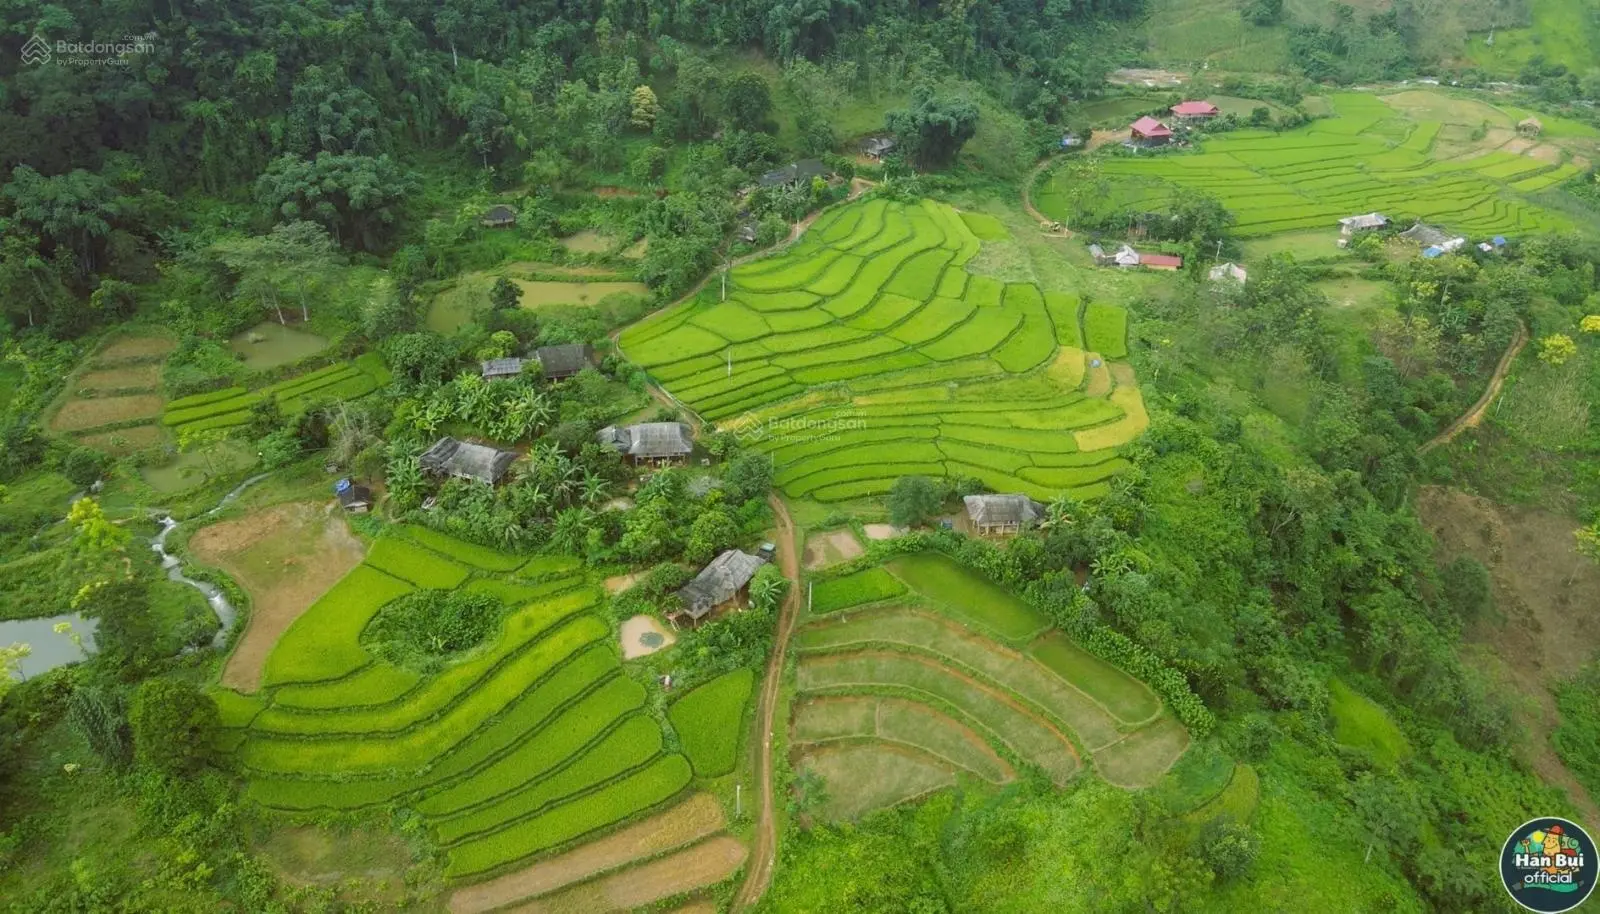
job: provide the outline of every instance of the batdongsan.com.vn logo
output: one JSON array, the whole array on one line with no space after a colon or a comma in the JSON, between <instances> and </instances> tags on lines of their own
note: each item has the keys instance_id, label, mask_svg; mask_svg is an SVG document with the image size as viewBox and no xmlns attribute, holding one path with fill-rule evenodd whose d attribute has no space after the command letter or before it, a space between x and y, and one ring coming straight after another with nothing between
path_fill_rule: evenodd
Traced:
<instances>
[{"instance_id":1,"label":"batdongsan.com.vn logo","mask_svg":"<svg viewBox=\"0 0 1600 914\"><path fill-rule=\"evenodd\" d=\"M38 65L47 63L51 60L52 52L49 42L37 34L33 34L24 44L21 50L21 58L24 63L30 65Z\"/></svg>"},{"instance_id":2,"label":"batdongsan.com.vn logo","mask_svg":"<svg viewBox=\"0 0 1600 914\"><path fill-rule=\"evenodd\" d=\"M1546 817L1525 823L1513 832L1502 849L1500 869L1503 881L1513 900L1528 910L1550 914L1572 910L1586 900L1595 888L1597 869L1600 863L1589 835L1579 826L1568 820L1556 817Z\"/></svg>"}]
</instances>

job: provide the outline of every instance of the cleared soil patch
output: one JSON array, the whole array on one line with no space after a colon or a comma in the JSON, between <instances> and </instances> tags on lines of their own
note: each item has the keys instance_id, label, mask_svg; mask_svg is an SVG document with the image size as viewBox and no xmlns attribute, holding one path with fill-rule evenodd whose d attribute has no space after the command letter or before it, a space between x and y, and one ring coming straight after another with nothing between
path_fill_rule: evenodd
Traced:
<instances>
[{"instance_id":1,"label":"cleared soil patch","mask_svg":"<svg viewBox=\"0 0 1600 914\"><path fill-rule=\"evenodd\" d=\"M118 368L89 371L79 376L75 381L76 388L91 390L108 390L138 388L154 388L160 384L161 368L160 364L150 363Z\"/></svg>"},{"instance_id":2,"label":"cleared soil patch","mask_svg":"<svg viewBox=\"0 0 1600 914\"><path fill-rule=\"evenodd\" d=\"M641 283L608 281L586 282L533 281L513 279L521 291L520 307L533 309L548 305L566 304L571 305L591 305L610 295L617 294L649 295L648 287Z\"/></svg>"},{"instance_id":3,"label":"cleared soil patch","mask_svg":"<svg viewBox=\"0 0 1600 914\"><path fill-rule=\"evenodd\" d=\"M201 529L189 541L196 557L229 573L251 595L252 611L243 635L223 668L221 684L245 692L257 690L265 660L283 633L312 603L362 561L365 550L361 542L351 535L340 516L331 514L319 503L310 502L279 505Z\"/></svg>"},{"instance_id":4,"label":"cleared soil patch","mask_svg":"<svg viewBox=\"0 0 1600 914\"><path fill-rule=\"evenodd\" d=\"M327 348L329 340L322 336L271 321L266 321L236 335L229 342L229 348L242 357L247 367L256 370L268 369L298 361L316 354Z\"/></svg>"},{"instance_id":5,"label":"cleared soil patch","mask_svg":"<svg viewBox=\"0 0 1600 914\"><path fill-rule=\"evenodd\" d=\"M166 355L176 348L176 343L167 337L147 337L129 336L115 340L99 351L94 358L100 361L107 361L138 358L152 358Z\"/></svg>"},{"instance_id":6,"label":"cleared soil patch","mask_svg":"<svg viewBox=\"0 0 1600 914\"><path fill-rule=\"evenodd\" d=\"M583 230L573 235L558 239L563 247L570 251L577 253L603 253L611 249L616 244L614 240L593 230Z\"/></svg>"},{"instance_id":7,"label":"cleared soil patch","mask_svg":"<svg viewBox=\"0 0 1600 914\"><path fill-rule=\"evenodd\" d=\"M888 540L905 533L905 529L888 524L877 523L864 525L863 529L869 540Z\"/></svg>"},{"instance_id":8,"label":"cleared soil patch","mask_svg":"<svg viewBox=\"0 0 1600 914\"><path fill-rule=\"evenodd\" d=\"M1096 752L1094 762L1101 775L1113 784L1127 788L1141 788L1153 785L1182 755L1190 743L1189 734L1175 718L1167 717L1128 736L1119 742Z\"/></svg>"},{"instance_id":9,"label":"cleared soil patch","mask_svg":"<svg viewBox=\"0 0 1600 914\"><path fill-rule=\"evenodd\" d=\"M642 573L631 573L609 577L604 580L603 585L607 593L619 593L632 587L642 577Z\"/></svg>"},{"instance_id":10,"label":"cleared soil patch","mask_svg":"<svg viewBox=\"0 0 1600 914\"><path fill-rule=\"evenodd\" d=\"M152 423L108 432L101 432L80 436L76 439L83 445L97 449L114 456L121 456L161 444L163 439L161 429Z\"/></svg>"},{"instance_id":11,"label":"cleared soil patch","mask_svg":"<svg viewBox=\"0 0 1600 914\"><path fill-rule=\"evenodd\" d=\"M142 394L116 397L76 398L68 400L51 420L51 428L55 431L67 431L84 430L137 418L153 418L159 414L164 401L159 395Z\"/></svg>"},{"instance_id":12,"label":"cleared soil patch","mask_svg":"<svg viewBox=\"0 0 1600 914\"><path fill-rule=\"evenodd\" d=\"M458 890L449 897L448 908L451 914L480 914L522 899L550 893L572 884L615 869L640 858L649 857L686 845L716 833L725 826L724 813L720 802L711 794L699 793L677 806L565 853L495 879Z\"/></svg>"},{"instance_id":13,"label":"cleared soil patch","mask_svg":"<svg viewBox=\"0 0 1600 914\"><path fill-rule=\"evenodd\" d=\"M865 550L849 529L844 529L816 535L810 538L805 546L804 565L807 570L822 568L850 560L863 554Z\"/></svg>"},{"instance_id":14,"label":"cleared soil patch","mask_svg":"<svg viewBox=\"0 0 1600 914\"><path fill-rule=\"evenodd\" d=\"M619 634L623 656L625 660L646 656L666 648L676 642L676 637L651 615L635 615L621 624Z\"/></svg>"},{"instance_id":15,"label":"cleared soil patch","mask_svg":"<svg viewBox=\"0 0 1600 914\"><path fill-rule=\"evenodd\" d=\"M1550 747L1549 736L1560 720L1549 687L1572 674L1600 649L1600 633L1589 621L1591 608L1600 604L1600 567L1576 553L1573 532L1578 525L1569 518L1549 512L1500 505L1488 499L1445 487L1429 486L1418 490L1417 513L1437 541L1436 558L1442 565L1460 555L1470 556L1490 569L1496 618L1480 620L1467 633L1491 657L1478 658L1495 677L1509 681L1510 687L1534 700L1538 711L1521 715L1528 732L1522 755L1541 777L1565 788L1591 819L1600 816L1600 810Z\"/></svg>"},{"instance_id":16,"label":"cleared soil patch","mask_svg":"<svg viewBox=\"0 0 1600 914\"><path fill-rule=\"evenodd\" d=\"M542 899L510 909L518 914L586 914L598 911L630 910L723 881L737 872L748 856L748 850L743 843L729 836L720 836L662 858L638 865L546 899Z\"/></svg>"},{"instance_id":17,"label":"cleared soil patch","mask_svg":"<svg viewBox=\"0 0 1600 914\"><path fill-rule=\"evenodd\" d=\"M831 821L852 821L869 812L918 798L955 784L953 772L928 754L906 747L875 743L871 744L817 747L802 753L800 767L820 775L826 786L827 798L822 807L822 816Z\"/></svg>"}]
</instances>

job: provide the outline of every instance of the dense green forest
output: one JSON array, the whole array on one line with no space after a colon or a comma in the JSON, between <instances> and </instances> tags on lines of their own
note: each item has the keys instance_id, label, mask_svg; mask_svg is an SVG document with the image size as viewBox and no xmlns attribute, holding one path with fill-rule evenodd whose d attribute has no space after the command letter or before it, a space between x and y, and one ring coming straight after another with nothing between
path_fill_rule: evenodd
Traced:
<instances>
[{"instance_id":1,"label":"dense green forest","mask_svg":"<svg viewBox=\"0 0 1600 914\"><path fill-rule=\"evenodd\" d=\"M1434 31L1425 5L1197 4L1126 0L820 0L103 4L69 1L0 12L0 626L30 624L31 653L0 631L0 909L12 912L492 910L535 893L500 885L554 854L641 845L538 892L552 910L981 911L1511 911L1494 863L1510 829L1538 815L1593 816L1600 794L1600 644L1582 629L1600 580L1600 214L1595 71L1536 54L1488 65L1455 52L1481 24L1537 32L1551 5L1465 5ZM1183 746L1144 782L1115 782L1076 735L1062 743L1085 768L1064 783L1000 738L993 781L965 774L836 816L859 782L822 778L796 736L806 651L777 666L794 624L828 624L812 601L944 611L894 561L931 552L1042 628L980 646L1024 667L1041 632L1144 689ZM1499 156L1483 219L1509 219L1506 199L1540 214L1539 229L1425 258L1392 226L1335 248L1336 224L1253 235L1205 188L1157 195L1103 163L1203 154L1214 135L1277 144L1284 169L1346 143L1340 131L1444 163L1446 190L1474 157ZM1030 530L993 539L959 527L965 497L1007 491L996 479L1069 479L1086 464L1106 473L1044 501ZM1227 112L1162 151L1122 146L1130 119L1210 94ZM690 617L696 574L732 549L772 558L742 584L743 611ZM832 424L863 436L865 459L900 476L886 496L813 440L762 440ZM1349 86L1432 74L1449 85L1349 126ZM1162 25L1175 9L1243 36L1284 59L1255 68ZM673 469L619 451L613 430L645 422L694 438ZM1128 241L1186 259L1172 273L1100 267L1084 243ZM514 470L439 469L440 439L493 444ZM1208 62L1181 91L1127 85L1118 68ZM698 801L712 811L680 845L634 837ZM967 419L897 437L930 397ZM923 353L997 327L993 342L951 358ZM1249 266L1248 283L1220 283L1206 271L1225 257ZM1047 423L1072 408L1091 411L1086 438ZM668 867L689 853L730 854L722 868ZM967 329L919 326L924 302ZM855 349L880 378L827 360ZM344 514L351 479L376 508ZM1476 95L1514 64L1521 86ZM982 446L1013 475L983 476ZM872 700L924 700L905 686Z\"/></svg>"}]
</instances>

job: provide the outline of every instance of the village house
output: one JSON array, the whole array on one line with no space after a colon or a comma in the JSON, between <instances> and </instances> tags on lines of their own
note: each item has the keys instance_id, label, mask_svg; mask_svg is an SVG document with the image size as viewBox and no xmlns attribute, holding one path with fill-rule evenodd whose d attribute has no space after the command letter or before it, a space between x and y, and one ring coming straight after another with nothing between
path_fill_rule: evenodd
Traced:
<instances>
[{"instance_id":1,"label":"village house","mask_svg":"<svg viewBox=\"0 0 1600 914\"><path fill-rule=\"evenodd\" d=\"M805 159L763 174L757 183L764 188L776 188L809 182L814 178L825 177L830 173L828 169L821 161L814 159Z\"/></svg>"},{"instance_id":2,"label":"village house","mask_svg":"<svg viewBox=\"0 0 1600 914\"><path fill-rule=\"evenodd\" d=\"M1143 116L1130 125L1130 140L1133 144L1147 146L1163 145L1171 141L1173 137L1173 133L1169 127L1161 122L1149 116Z\"/></svg>"},{"instance_id":3,"label":"village house","mask_svg":"<svg viewBox=\"0 0 1600 914\"><path fill-rule=\"evenodd\" d=\"M879 136L868 138L861 143L861 150L864 155L873 160L881 160L895 150L897 143L893 137Z\"/></svg>"},{"instance_id":4,"label":"village house","mask_svg":"<svg viewBox=\"0 0 1600 914\"><path fill-rule=\"evenodd\" d=\"M686 423L670 422L645 423L622 427L608 426L596 433L599 442L614 448L632 465L669 465L683 462L693 449L692 429Z\"/></svg>"},{"instance_id":5,"label":"village house","mask_svg":"<svg viewBox=\"0 0 1600 914\"><path fill-rule=\"evenodd\" d=\"M1380 229L1390 224L1388 218L1379 212L1373 212L1339 219L1341 235L1347 238L1359 232Z\"/></svg>"},{"instance_id":6,"label":"village house","mask_svg":"<svg viewBox=\"0 0 1600 914\"><path fill-rule=\"evenodd\" d=\"M1045 506L1023 494L983 494L966 496L963 500L966 512L973 529L980 535L1006 535L1018 533L1037 524L1045 515Z\"/></svg>"},{"instance_id":7,"label":"village house","mask_svg":"<svg viewBox=\"0 0 1600 914\"><path fill-rule=\"evenodd\" d=\"M1208 273L1209 279L1214 282L1220 282L1226 280L1232 280L1244 285L1247 279L1247 271L1238 265L1231 262L1226 262L1212 266Z\"/></svg>"},{"instance_id":8,"label":"village house","mask_svg":"<svg viewBox=\"0 0 1600 914\"><path fill-rule=\"evenodd\" d=\"M335 494L340 505L346 512L354 514L363 514L369 512L372 506L372 492L368 487L355 482L348 478L342 478L334 486Z\"/></svg>"},{"instance_id":9,"label":"village house","mask_svg":"<svg viewBox=\"0 0 1600 914\"><path fill-rule=\"evenodd\" d=\"M685 607L670 616L674 622L685 621L694 625L719 608L742 605L748 598L749 583L766 560L733 548L720 554L677 593Z\"/></svg>"},{"instance_id":10,"label":"village house","mask_svg":"<svg viewBox=\"0 0 1600 914\"><path fill-rule=\"evenodd\" d=\"M505 228L515 226L517 219L516 211L512 207L505 205L495 205L483 214L480 220L481 226L489 228Z\"/></svg>"},{"instance_id":11,"label":"village house","mask_svg":"<svg viewBox=\"0 0 1600 914\"><path fill-rule=\"evenodd\" d=\"M1140 263L1140 253L1127 244L1121 244L1112 258L1112 262L1117 266L1123 268L1137 267Z\"/></svg>"},{"instance_id":12,"label":"village house","mask_svg":"<svg viewBox=\"0 0 1600 914\"><path fill-rule=\"evenodd\" d=\"M544 378L548 380L561 380L575 376L584 369L592 366L594 353L593 348L587 344L565 344L552 346L539 347L532 356L532 360L540 364Z\"/></svg>"},{"instance_id":13,"label":"village house","mask_svg":"<svg viewBox=\"0 0 1600 914\"><path fill-rule=\"evenodd\" d=\"M1184 263L1182 256L1157 253L1141 253L1139 255L1139 265L1144 268L1153 270L1174 271L1181 269Z\"/></svg>"},{"instance_id":14,"label":"village house","mask_svg":"<svg viewBox=\"0 0 1600 914\"><path fill-rule=\"evenodd\" d=\"M1213 104L1205 101L1195 100L1187 100L1171 107L1170 111L1175 118L1184 123L1196 123L1205 121L1215 117L1220 113L1218 108Z\"/></svg>"},{"instance_id":15,"label":"village house","mask_svg":"<svg viewBox=\"0 0 1600 914\"><path fill-rule=\"evenodd\" d=\"M521 358L512 357L487 360L480 363L480 370L482 378L489 381L518 377L522 373L524 362Z\"/></svg>"},{"instance_id":16,"label":"village house","mask_svg":"<svg viewBox=\"0 0 1600 914\"><path fill-rule=\"evenodd\" d=\"M1453 236L1442 228L1419 221L1397 236L1416 243L1423 247L1442 245Z\"/></svg>"},{"instance_id":17,"label":"village house","mask_svg":"<svg viewBox=\"0 0 1600 914\"><path fill-rule=\"evenodd\" d=\"M476 481L492 486L502 478L511 464L520 457L517 453L468 442L463 442L451 437L443 437L419 457L418 462L422 469L433 474Z\"/></svg>"}]
</instances>

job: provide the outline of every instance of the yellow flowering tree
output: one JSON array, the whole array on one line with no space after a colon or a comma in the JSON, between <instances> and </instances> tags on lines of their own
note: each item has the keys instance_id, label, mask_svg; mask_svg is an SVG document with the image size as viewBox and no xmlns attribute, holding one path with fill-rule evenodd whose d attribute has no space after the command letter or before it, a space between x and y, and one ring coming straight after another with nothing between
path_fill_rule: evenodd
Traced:
<instances>
[{"instance_id":1,"label":"yellow flowering tree","mask_svg":"<svg viewBox=\"0 0 1600 914\"><path fill-rule=\"evenodd\" d=\"M1540 340L1538 344L1539 349L1538 356L1540 360L1552 366L1559 366L1565 363L1577 353L1577 347L1572 338L1564 334L1552 334Z\"/></svg>"}]
</instances>

